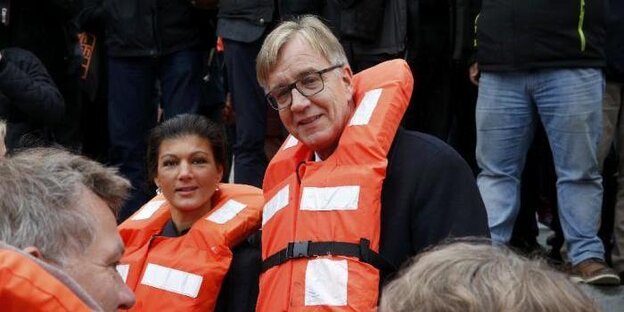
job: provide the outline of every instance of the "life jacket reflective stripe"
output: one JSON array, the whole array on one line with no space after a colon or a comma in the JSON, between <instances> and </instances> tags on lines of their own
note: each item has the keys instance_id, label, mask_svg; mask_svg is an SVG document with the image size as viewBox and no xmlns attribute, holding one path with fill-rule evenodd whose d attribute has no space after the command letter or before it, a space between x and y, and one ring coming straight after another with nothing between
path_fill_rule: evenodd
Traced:
<instances>
[{"instance_id":1,"label":"life jacket reflective stripe","mask_svg":"<svg viewBox=\"0 0 624 312\"><path fill-rule=\"evenodd\" d=\"M37 311L94 311L85 303L67 286L31 259L24 255L12 250L0 249L0 310L8 312Z\"/></svg>"},{"instance_id":2,"label":"life jacket reflective stripe","mask_svg":"<svg viewBox=\"0 0 624 312\"><path fill-rule=\"evenodd\" d=\"M311 162L313 152L290 135L268 165L263 186L266 202L263 213L262 260L267 259L294 242L340 242L357 244L366 239L374 252L379 252L381 190L387 167L387 155L403 115L408 105L413 85L413 79L407 64L401 60L393 60L378 65L353 76L355 112L343 132L334 153L322 162ZM359 261L358 257L327 255L310 258L296 258L268 268L261 276L257 311L317 311L322 310L373 311L378 303L379 270L367 263Z\"/></svg>"},{"instance_id":3,"label":"life jacket reflective stripe","mask_svg":"<svg viewBox=\"0 0 624 312\"><path fill-rule=\"evenodd\" d=\"M261 190L251 186L243 185L221 184L213 202L215 208L193 224L187 233L179 237L167 237L159 236L165 224L170 218L170 205L161 194L156 196L119 227L120 234L126 246L126 250L118 268L127 285L133 290L136 296L136 303L132 310L139 311L164 311L173 309L181 311L210 311L214 310L223 279L229 268L232 258L231 249L260 227L263 199Z\"/></svg>"}]
</instances>

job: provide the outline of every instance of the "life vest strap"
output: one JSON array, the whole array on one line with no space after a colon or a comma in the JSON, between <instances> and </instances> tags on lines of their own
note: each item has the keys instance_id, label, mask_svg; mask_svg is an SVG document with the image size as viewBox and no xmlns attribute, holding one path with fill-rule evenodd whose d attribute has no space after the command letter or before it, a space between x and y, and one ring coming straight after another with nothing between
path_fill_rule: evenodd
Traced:
<instances>
[{"instance_id":1,"label":"life vest strap","mask_svg":"<svg viewBox=\"0 0 624 312\"><path fill-rule=\"evenodd\" d=\"M302 241L292 242L288 243L287 247L266 258L262 264L262 273L275 266L280 265L292 259L317 257L318 256L339 256L356 257L362 262L369 264L381 271L388 271L395 270L394 266L379 254L370 248L370 241L366 239L362 238L359 243L335 242L324 242Z\"/></svg>"}]
</instances>

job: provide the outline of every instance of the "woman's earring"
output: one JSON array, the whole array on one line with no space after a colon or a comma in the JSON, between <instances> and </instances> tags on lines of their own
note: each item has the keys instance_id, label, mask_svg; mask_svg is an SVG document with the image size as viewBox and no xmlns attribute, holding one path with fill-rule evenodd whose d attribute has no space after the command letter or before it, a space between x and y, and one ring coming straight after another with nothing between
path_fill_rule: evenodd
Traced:
<instances>
[{"instance_id":1,"label":"woman's earring","mask_svg":"<svg viewBox=\"0 0 624 312\"><path fill-rule=\"evenodd\" d=\"M162 194L162 191L160 187L157 187L156 192L157 196L158 195Z\"/></svg>"}]
</instances>

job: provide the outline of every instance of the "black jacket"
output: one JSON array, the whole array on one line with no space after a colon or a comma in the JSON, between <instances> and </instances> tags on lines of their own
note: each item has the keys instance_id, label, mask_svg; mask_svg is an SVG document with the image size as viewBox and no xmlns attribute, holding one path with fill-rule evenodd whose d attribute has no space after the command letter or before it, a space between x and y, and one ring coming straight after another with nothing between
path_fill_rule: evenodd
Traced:
<instances>
[{"instance_id":1,"label":"black jacket","mask_svg":"<svg viewBox=\"0 0 624 312\"><path fill-rule=\"evenodd\" d=\"M274 0L220 0L218 17L221 18L244 19L256 25L263 26L272 21L274 10Z\"/></svg>"},{"instance_id":2,"label":"black jacket","mask_svg":"<svg viewBox=\"0 0 624 312\"><path fill-rule=\"evenodd\" d=\"M404 52L408 25L407 16L408 0L328 0L322 10L323 17L327 20L332 29L343 45L348 42L352 45L353 53L357 55L378 55L382 54L397 55Z\"/></svg>"},{"instance_id":3,"label":"black jacket","mask_svg":"<svg viewBox=\"0 0 624 312\"><path fill-rule=\"evenodd\" d=\"M82 58L78 41L78 29L73 21L80 8L80 0L0 0L0 8L7 10L7 18L0 26L0 49L10 47L18 47L30 51L41 61L65 100L65 109L63 120L53 129L56 142L75 151L79 151L82 140L82 132L80 122L81 102L80 93L78 87Z\"/></svg>"},{"instance_id":4,"label":"black jacket","mask_svg":"<svg viewBox=\"0 0 624 312\"><path fill-rule=\"evenodd\" d=\"M78 19L80 26L84 29L94 28L103 23L106 31L106 43L108 55L116 57L155 56L165 55L185 49L197 46L200 42L198 23L198 14L193 7L190 0L84 0L84 7Z\"/></svg>"},{"instance_id":5,"label":"black jacket","mask_svg":"<svg viewBox=\"0 0 624 312\"><path fill-rule=\"evenodd\" d=\"M477 60L482 71L510 71L540 68L601 67L605 64L604 54L605 34L604 24L605 14L605 0L558 0L554 1L532 0L482 0L481 10L477 22Z\"/></svg>"},{"instance_id":6,"label":"black jacket","mask_svg":"<svg viewBox=\"0 0 624 312\"><path fill-rule=\"evenodd\" d=\"M235 41L250 43L259 40L268 30L272 28L275 13L274 0L221 0L219 4L217 34L223 38Z\"/></svg>"},{"instance_id":7,"label":"black jacket","mask_svg":"<svg viewBox=\"0 0 624 312\"><path fill-rule=\"evenodd\" d=\"M71 20L78 11L77 1L67 0L0 0L0 9L6 10L6 15L0 24L0 49L11 47L18 47L30 51L36 55L46 67L48 71L57 82L67 79L68 73L74 70L78 70L80 64L77 35L77 30Z\"/></svg>"},{"instance_id":8,"label":"black jacket","mask_svg":"<svg viewBox=\"0 0 624 312\"><path fill-rule=\"evenodd\" d=\"M439 243L450 237L474 236L489 237L489 230L487 220L487 213L471 170L465 161L449 146L437 138L423 133L399 129L394 139L388 158L388 168L382 191L380 254L397 267L425 248Z\"/></svg>"},{"instance_id":9,"label":"black jacket","mask_svg":"<svg viewBox=\"0 0 624 312\"><path fill-rule=\"evenodd\" d=\"M13 149L26 143L19 140L28 139L31 144L46 144L51 142L52 138L50 127L61 121L65 110L63 98L41 62L30 52L16 48L2 50L2 59L0 59L0 119L7 120L7 134L5 140L8 150ZM28 138L23 137L28 134Z\"/></svg>"}]
</instances>

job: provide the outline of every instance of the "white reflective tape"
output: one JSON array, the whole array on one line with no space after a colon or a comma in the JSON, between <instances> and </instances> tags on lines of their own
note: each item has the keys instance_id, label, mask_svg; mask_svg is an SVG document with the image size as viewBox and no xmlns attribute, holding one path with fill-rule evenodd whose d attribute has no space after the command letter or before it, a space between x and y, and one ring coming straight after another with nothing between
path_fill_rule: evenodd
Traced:
<instances>
[{"instance_id":1,"label":"white reflective tape","mask_svg":"<svg viewBox=\"0 0 624 312\"><path fill-rule=\"evenodd\" d=\"M263 211L262 225L264 226L277 212L287 206L289 202L289 185L287 185L274 195L265 205Z\"/></svg>"},{"instance_id":2,"label":"white reflective tape","mask_svg":"<svg viewBox=\"0 0 624 312\"><path fill-rule=\"evenodd\" d=\"M358 207L360 188L360 186L354 186L322 187L304 187L301 200L300 210L323 211L340 210L356 210Z\"/></svg>"},{"instance_id":3,"label":"white reflective tape","mask_svg":"<svg viewBox=\"0 0 624 312\"><path fill-rule=\"evenodd\" d=\"M133 220L142 220L151 218L151 217L161 206L165 201L166 200L158 200L156 201L148 202L143 208L130 219Z\"/></svg>"},{"instance_id":4,"label":"white reflective tape","mask_svg":"<svg viewBox=\"0 0 624 312\"><path fill-rule=\"evenodd\" d=\"M348 264L346 260L315 259L308 261L305 276L305 299L304 304L307 306L321 305L338 306L345 306L347 302Z\"/></svg>"},{"instance_id":5,"label":"white reflective tape","mask_svg":"<svg viewBox=\"0 0 624 312\"><path fill-rule=\"evenodd\" d=\"M141 284L153 287L159 289L193 298L197 298L203 279L203 277L199 275L150 263L148 263L141 281Z\"/></svg>"},{"instance_id":6,"label":"white reflective tape","mask_svg":"<svg viewBox=\"0 0 624 312\"><path fill-rule=\"evenodd\" d=\"M116 265L116 269L119 274L124 282L124 283L126 282L129 270L129 264L118 264L120 265Z\"/></svg>"},{"instance_id":7,"label":"white reflective tape","mask_svg":"<svg viewBox=\"0 0 624 312\"><path fill-rule=\"evenodd\" d=\"M224 224L232 219L246 207L248 206L235 200L231 199L207 217L206 219L215 223L220 224Z\"/></svg>"},{"instance_id":8,"label":"white reflective tape","mask_svg":"<svg viewBox=\"0 0 624 312\"><path fill-rule=\"evenodd\" d=\"M374 89L366 92L351 120L349 125L366 125L368 124L377 105L383 90L381 89Z\"/></svg>"},{"instance_id":9,"label":"white reflective tape","mask_svg":"<svg viewBox=\"0 0 624 312\"><path fill-rule=\"evenodd\" d=\"M299 142L294 136L290 135L287 138L286 142L284 146L283 150L285 150L292 147L297 145Z\"/></svg>"}]
</instances>

